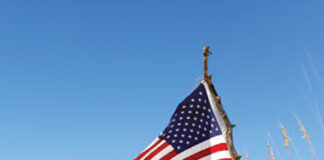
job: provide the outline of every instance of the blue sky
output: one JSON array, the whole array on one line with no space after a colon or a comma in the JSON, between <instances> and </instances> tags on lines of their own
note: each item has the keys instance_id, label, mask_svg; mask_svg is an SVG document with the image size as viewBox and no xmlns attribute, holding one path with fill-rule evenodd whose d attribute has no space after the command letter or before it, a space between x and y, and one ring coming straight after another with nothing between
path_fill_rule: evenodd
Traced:
<instances>
[{"instance_id":1,"label":"blue sky","mask_svg":"<svg viewBox=\"0 0 324 160\"><path fill-rule=\"evenodd\" d=\"M234 136L237 149L240 153L248 152L252 159L266 159L267 153L266 145L267 133L271 133L278 149L285 159L288 155L283 146L278 120L285 124L300 153L301 159L309 159L310 155L307 145L301 136L290 110L297 113L312 137L320 159L324 159L324 154L320 151L324 146L323 132L318 121L313 112L314 108L307 100L316 101L320 112L324 115L323 102L324 91L319 80L324 78L324 20L324 2L317 0L274 0L270 1L260 0L240 1L236 0L172 1L133 1L129 0L87 1L58 0L54 1L12 1L2 0L0 4L0 133L0 159L11 160L102 160L133 159L155 138L166 125L177 104L193 90L202 74L202 47L206 44L211 45L213 54L210 58L210 72L217 90L224 99L224 106L232 122L238 124ZM312 58L312 62L307 58L306 49ZM302 63L307 72L303 72Z\"/></svg>"}]
</instances>

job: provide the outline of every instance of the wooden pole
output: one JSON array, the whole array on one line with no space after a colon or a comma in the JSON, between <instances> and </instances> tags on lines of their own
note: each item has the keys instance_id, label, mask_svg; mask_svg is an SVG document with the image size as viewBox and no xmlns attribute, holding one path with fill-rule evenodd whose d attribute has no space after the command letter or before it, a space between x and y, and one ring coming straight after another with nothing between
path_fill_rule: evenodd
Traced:
<instances>
[{"instance_id":1,"label":"wooden pole","mask_svg":"<svg viewBox=\"0 0 324 160\"><path fill-rule=\"evenodd\" d=\"M242 157L239 155L238 155L234 147L232 132L233 126L235 125L232 125L223 107L221 102L221 98L218 95L214 87L211 82L211 76L208 75L208 57L210 54L210 50L209 52L210 47L209 46L205 46L203 50L204 50L203 54L204 58L204 79L207 83L213 97L216 103L216 106L219 112L221 117L223 120L225 124L226 130L226 138L228 149L233 160L238 160Z\"/></svg>"},{"instance_id":2,"label":"wooden pole","mask_svg":"<svg viewBox=\"0 0 324 160\"><path fill-rule=\"evenodd\" d=\"M207 46L204 46L203 50L204 50L203 54L204 68L204 80L207 80L208 78L208 57L210 52L209 49L211 47Z\"/></svg>"}]
</instances>

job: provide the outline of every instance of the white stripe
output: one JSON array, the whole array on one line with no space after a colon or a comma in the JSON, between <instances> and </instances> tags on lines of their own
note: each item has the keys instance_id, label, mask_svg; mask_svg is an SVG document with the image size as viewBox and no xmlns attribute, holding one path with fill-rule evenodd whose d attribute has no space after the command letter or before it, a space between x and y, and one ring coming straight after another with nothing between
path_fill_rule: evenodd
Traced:
<instances>
[{"instance_id":1,"label":"white stripe","mask_svg":"<svg viewBox=\"0 0 324 160\"><path fill-rule=\"evenodd\" d=\"M220 152L216 152L208 156L204 157L198 160L215 160L213 159L217 160L218 159L231 158L229 151L218 151Z\"/></svg>"},{"instance_id":2,"label":"white stripe","mask_svg":"<svg viewBox=\"0 0 324 160\"><path fill-rule=\"evenodd\" d=\"M219 124L220 128L222 131L223 136L225 137L226 131L226 126L223 119L221 117L215 101L210 90L208 85L206 81L204 79L201 83L203 84L207 93L208 99L211 105L211 107L213 111L215 116L216 116L217 122Z\"/></svg>"},{"instance_id":3,"label":"white stripe","mask_svg":"<svg viewBox=\"0 0 324 160\"><path fill-rule=\"evenodd\" d=\"M154 151L166 141L162 140L159 144L158 142L158 145L157 145L148 152L147 151L146 155L145 155L139 160L143 160Z\"/></svg>"},{"instance_id":4,"label":"white stripe","mask_svg":"<svg viewBox=\"0 0 324 160\"><path fill-rule=\"evenodd\" d=\"M170 145L167 147L152 158L152 160L160 160L161 158L174 150L172 146Z\"/></svg>"},{"instance_id":5,"label":"white stripe","mask_svg":"<svg viewBox=\"0 0 324 160\"><path fill-rule=\"evenodd\" d=\"M214 137L210 139L196 145L182 152L170 160L182 160L187 157L193 154L210 147L221 143L226 143L226 142L223 136L221 135Z\"/></svg>"}]
</instances>

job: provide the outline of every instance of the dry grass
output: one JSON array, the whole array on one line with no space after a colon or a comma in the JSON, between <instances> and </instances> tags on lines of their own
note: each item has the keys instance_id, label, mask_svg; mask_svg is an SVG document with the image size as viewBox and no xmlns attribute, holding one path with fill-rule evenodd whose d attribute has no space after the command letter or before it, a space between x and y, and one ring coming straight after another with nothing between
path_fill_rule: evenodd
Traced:
<instances>
[{"instance_id":1,"label":"dry grass","mask_svg":"<svg viewBox=\"0 0 324 160\"><path fill-rule=\"evenodd\" d=\"M309 144L312 144L311 138L305 128L300 120L296 120L298 121L298 125L300 130L301 131L303 136Z\"/></svg>"},{"instance_id":2,"label":"dry grass","mask_svg":"<svg viewBox=\"0 0 324 160\"><path fill-rule=\"evenodd\" d=\"M280 126L284 139L283 143L284 141L284 145L289 151L290 147L290 143L289 145L290 141L290 137L289 139L287 131L283 124L280 123Z\"/></svg>"},{"instance_id":3,"label":"dry grass","mask_svg":"<svg viewBox=\"0 0 324 160\"><path fill-rule=\"evenodd\" d=\"M268 160L275 160L275 159L272 147L271 146L269 139L267 142L268 154Z\"/></svg>"},{"instance_id":4,"label":"dry grass","mask_svg":"<svg viewBox=\"0 0 324 160\"><path fill-rule=\"evenodd\" d=\"M247 152L245 152L245 154L246 160L250 160L250 158Z\"/></svg>"},{"instance_id":5,"label":"dry grass","mask_svg":"<svg viewBox=\"0 0 324 160\"><path fill-rule=\"evenodd\" d=\"M317 153L313 145L312 140L310 136L304 126L300 119L298 118L296 114L293 115L295 116L298 123L299 130L302 132L302 137L308 142L311 152L311 159L314 160L317 154Z\"/></svg>"}]
</instances>

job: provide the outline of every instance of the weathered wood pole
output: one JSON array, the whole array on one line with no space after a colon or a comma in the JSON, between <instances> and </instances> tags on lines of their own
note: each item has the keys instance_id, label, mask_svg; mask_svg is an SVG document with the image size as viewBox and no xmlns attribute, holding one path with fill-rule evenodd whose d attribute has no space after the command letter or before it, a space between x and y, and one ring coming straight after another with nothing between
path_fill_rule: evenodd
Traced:
<instances>
[{"instance_id":1,"label":"weathered wood pole","mask_svg":"<svg viewBox=\"0 0 324 160\"><path fill-rule=\"evenodd\" d=\"M216 106L219 112L221 117L223 120L225 124L226 130L226 138L228 149L233 160L238 160L242 157L239 155L238 155L234 147L233 140L232 130L234 125L232 125L223 107L221 102L221 98L218 95L214 87L211 82L211 76L208 75L208 57L210 53L209 49L211 48L208 46L204 46L203 50L204 50L203 54L204 68L204 79L207 83L209 88L216 103Z\"/></svg>"},{"instance_id":2,"label":"weathered wood pole","mask_svg":"<svg viewBox=\"0 0 324 160\"><path fill-rule=\"evenodd\" d=\"M208 57L210 52L209 49L210 47L208 46L204 46L203 50L204 50L203 54L204 68L204 80L206 80L207 82L208 76Z\"/></svg>"}]
</instances>

